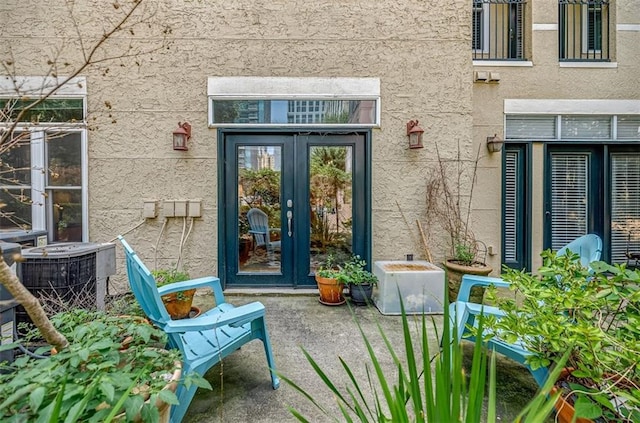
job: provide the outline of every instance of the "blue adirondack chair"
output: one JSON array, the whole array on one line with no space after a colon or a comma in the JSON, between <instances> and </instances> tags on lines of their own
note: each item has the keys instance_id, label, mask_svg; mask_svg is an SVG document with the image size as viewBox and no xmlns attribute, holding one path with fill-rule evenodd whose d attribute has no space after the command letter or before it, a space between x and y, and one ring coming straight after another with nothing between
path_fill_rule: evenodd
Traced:
<instances>
[{"instance_id":1,"label":"blue adirondack chair","mask_svg":"<svg viewBox=\"0 0 640 423\"><path fill-rule=\"evenodd\" d=\"M184 374L195 372L202 375L224 358L248 342L258 338L263 342L273 389L279 388L279 379L276 374L276 369L265 321L265 308L259 301L237 307L225 302L219 279L215 277L205 277L158 287L150 272L123 237L118 236L125 250L128 277L131 289L146 315L152 323L166 332L169 338L169 347L179 349L182 353ZM213 291L216 306L196 318L172 320L166 310L161 299L162 295L191 288L207 288ZM180 404L172 407L170 418L171 423L180 423L198 387L192 385L189 389L181 384L176 392Z\"/></svg>"},{"instance_id":2,"label":"blue adirondack chair","mask_svg":"<svg viewBox=\"0 0 640 423\"><path fill-rule=\"evenodd\" d=\"M270 228L267 214L260 209L256 208L251 208L247 213L247 217L250 227L249 233L253 235L254 239L254 249L257 247L264 246L268 252L270 252L280 248L281 241L271 241L271 232L280 232L280 228Z\"/></svg>"},{"instance_id":3,"label":"blue adirondack chair","mask_svg":"<svg viewBox=\"0 0 640 423\"><path fill-rule=\"evenodd\" d=\"M450 304L451 336L457 335L459 342L464 337L471 341L475 340L469 329L477 324L477 320L480 315L500 317L505 314L497 307L478 304L469 302L469 298L472 287L493 285L497 287L508 287L509 283L499 278L470 275L463 275L461 286L456 301ZM521 343L510 344L498 337L492 337L487 342L487 347L520 363L526 367L540 386L544 384L549 372L548 368L539 368L534 370L526 363L526 359L531 353L524 348ZM579 254L582 266L588 267L591 262L600 260L602 249L602 240L598 235L588 234L580 237L558 250L557 255L565 255L568 251Z\"/></svg>"}]
</instances>

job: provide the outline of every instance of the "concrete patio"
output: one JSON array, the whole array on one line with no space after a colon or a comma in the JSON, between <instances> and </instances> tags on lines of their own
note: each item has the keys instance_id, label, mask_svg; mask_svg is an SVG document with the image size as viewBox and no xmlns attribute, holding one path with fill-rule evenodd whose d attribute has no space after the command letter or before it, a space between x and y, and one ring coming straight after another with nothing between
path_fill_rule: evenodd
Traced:
<instances>
[{"instance_id":1,"label":"concrete patio","mask_svg":"<svg viewBox=\"0 0 640 423\"><path fill-rule=\"evenodd\" d=\"M320 304L315 291L283 291L261 292L236 290L225 293L228 302L238 305L254 301L261 301L267 309L267 322L278 370L314 396L325 408L332 409L339 415L332 396L304 357L301 347L305 348L339 387L347 386L349 381L338 360L339 355L347 362L362 385L366 385L365 363L369 363L365 346L347 305L331 307ZM223 361L223 365L212 368L206 376L214 388L213 392L202 389L198 390L184 420L188 422L275 422L296 421L286 407L292 406L313 422L330 421L305 398L283 381L279 390L272 391L262 344L255 340ZM498 395L498 419L510 422L535 393L537 386L526 370L515 362L499 357L497 373ZM374 306L353 308L353 312L370 340L378 358L389 374L392 382L396 380L391 358L378 331L376 322L380 324L401 359L404 355L400 316L383 316ZM439 348L435 333L431 330L429 344L432 355ZM465 343L465 360L470 361L472 345ZM432 319L439 331L444 317L437 315ZM197 297L196 304L206 307L206 297Z\"/></svg>"}]
</instances>

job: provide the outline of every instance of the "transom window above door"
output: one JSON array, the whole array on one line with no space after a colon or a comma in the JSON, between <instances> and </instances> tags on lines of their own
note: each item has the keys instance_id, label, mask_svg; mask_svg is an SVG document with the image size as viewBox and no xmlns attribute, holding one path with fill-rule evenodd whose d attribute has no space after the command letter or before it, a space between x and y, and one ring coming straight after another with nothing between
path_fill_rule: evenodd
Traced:
<instances>
[{"instance_id":1,"label":"transom window above door","mask_svg":"<svg viewBox=\"0 0 640 423\"><path fill-rule=\"evenodd\" d=\"M315 78L253 77L211 77L208 82L209 108L209 127L279 126L344 127L378 127L380 122L380 81L376 78Z\"/></svg>"}]
</instances>

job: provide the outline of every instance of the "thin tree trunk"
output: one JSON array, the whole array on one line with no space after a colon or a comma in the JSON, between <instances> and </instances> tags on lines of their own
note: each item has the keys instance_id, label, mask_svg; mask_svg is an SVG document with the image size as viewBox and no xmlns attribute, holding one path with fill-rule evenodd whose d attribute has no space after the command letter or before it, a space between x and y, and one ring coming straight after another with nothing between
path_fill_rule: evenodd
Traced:
<instances>
[{"instance_id":1,"label":"thin tree trunk","mask_svg":"<svg viewBox=\"0 0 640 423\"><path fill-rule=\"evenodd\" d=\"M24 307L31 319L46 341L60 351L68 346L68 340L59 332L55 328L48 318L37 298L30 293L30 292L13 273L0 254L0 283L9 291L16 301Z\"/></svg>"}]
</instances>

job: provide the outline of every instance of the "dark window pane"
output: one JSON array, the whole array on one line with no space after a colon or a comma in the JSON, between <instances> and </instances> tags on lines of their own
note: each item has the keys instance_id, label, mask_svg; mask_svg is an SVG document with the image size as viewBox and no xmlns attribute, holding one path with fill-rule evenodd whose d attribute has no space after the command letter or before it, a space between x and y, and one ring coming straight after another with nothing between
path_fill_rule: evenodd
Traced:
<instances>
[{"instance_id":1,"label":"dark window pane","mask_svg":"<svg viewBox=\"0 0 640 423\"><path fill-rule=\"evenodd\" d=\"M81 186L82 177L81 166L81 133L69 133L67 134L47 134L48 160L48 185L53 186Z\"/></svg>"},{"instance_id":2,"label":"dark window pane","mask_svg":"<svg viewBox=\"0 0 640 423\"><path fill-rule=\"evenodd\" d=\"M84 119L83 99L48 99L26 111L20 118L20 122L82 122ZM9 116L11 120L16 120L21 110L34 103L35 100L0 99L0 108Z\"/></svg>"},{"instance_id":3,"label":"dark window pane","mask_svg":"<svg viewBox=\"0 0 640 423\"><path fill-rule=\"evenodd\" d=\"M31 179L30 142L29 133L24 132L22 133L16 133L12 139L8 141L11 147L2 147L2 156L0 156L0 186L23 185L29 185Z\"/></svg>"},{"instance_id":4,"label":"dark window pane","mask_svg":"<svg viewBox=\"0 0 640 423\"><path fill-rule=\"evenodd\" d=\"M0 192L0 229L31 229L32 217L31 207L30 189L2 189Z\"/></svg>"},{"instance_id":5,"label":"dark window pane","mask_svg":"<svg viewBox=\"0 0 640 423\"><path fill-rule=\"evenodd\" d=\"M50 194L53 204L53 222L55 230L54 241L82 241L82 215L81 190L51 190Z\"/></svg>"}]
</instances>

